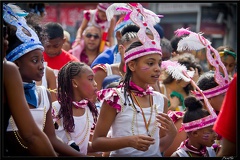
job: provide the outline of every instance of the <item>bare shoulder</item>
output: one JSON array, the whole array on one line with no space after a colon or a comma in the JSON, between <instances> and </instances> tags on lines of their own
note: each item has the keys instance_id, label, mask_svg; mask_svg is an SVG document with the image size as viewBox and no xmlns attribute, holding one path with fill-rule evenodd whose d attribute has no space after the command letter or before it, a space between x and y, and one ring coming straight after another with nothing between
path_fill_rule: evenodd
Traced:
<instances>
[{"instance_id":1,"label":"bare shoulder","mask_svg":"<svg viewBox=\"0 0 240 160\"><path fill-rule=\"evenodd\" d=\"M8 71L8 73L15 72L19 72L18 69L18 68L15 63L9 61L5 61L4 60L3 65L4 70L3 71L7 73ZM10 71L12 72L9 72Z\"/></svg>"}]
</instances>

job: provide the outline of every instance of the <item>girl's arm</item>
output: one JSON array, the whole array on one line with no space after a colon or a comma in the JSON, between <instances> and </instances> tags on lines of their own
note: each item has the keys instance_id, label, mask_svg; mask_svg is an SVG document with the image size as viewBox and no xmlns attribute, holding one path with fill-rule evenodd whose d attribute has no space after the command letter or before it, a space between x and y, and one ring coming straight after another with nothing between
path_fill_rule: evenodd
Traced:
<instances>
[{"instance_id":1,"label":"girl's arm","mask_svg":"<svg viewBox=\"0 0 240 160\"><path fill-rule=\"evenodd\" d=\"M110 47L114 45L114 30L116 22L115 16L114 18L112 18L110 22L110 26L108 30L108 39L110 43Z\"/></svg>"},{"instance_id":2,"label":"girl's arm","mask_svg":"<svg viewBox=\"0 0 240 160\"><path fill-rule=\"evenodd\" d=\"M76 47L80 42L81 37L82 39L82 34L85 29L86 28L88 24L88 20L85 18L84 17L80 27L79 28L77 32L75 42L72 46L72 48Z\"/></svg>"},{"instance_id":3,"label":"girl's arm","mask_svg":"<svg viewBox=\"0 0 240 160\"><path fill-rule=\"evenodd\" d=\"M16 65L10 62L6 62L3 66L4 67L3 72L4 70L4 87L8 104L9 104L10 111L15 122L19 132L21 136L27 144L27 146L32 155L39 156L57 156L49 140L46 135L42 132L36 124L32 116L27 103L24 95L24 91L22 85L22 80L20 74Z\"/></svg>"},{"instance_id":4,"label":"girl's arm","mask_svg":"<svg viewBox=\"0 0 240 160\"><path fill-rule=\"evenodd\" d=\"M59 138L56 136L55 131L54 125L51 113L52 108L51 101L50 93L48 92L49 101L50 103L50 107L46 115L46 119L44 131L50 140L56 152L59 153L60 156L74 156L83 157L86 155L83 155L79 152L74 149L70 146L65 143Z\"/></svg>"},{"instance_id":5,"label":"girl's arm","mask_svg":"<svg viewBox=\"0 0 240 160\"><path fill-rule=\"evenodd\" d=\"M101 107L100 115L99 116L94 133L92 143L92 148L97 151L107 152L110 151L116 150L127 147L132 147L139 150L144 151L148 150L148 147L152 144L154 144L154 140L153 138L146 135L142 135L128 136L115 138L107 137L108 132L115 118L117 113L115 109L109 105L104 101ZM130 122L125 122L128 123L132 123Z\"/></svg>"},{"instance_id":6,"label":"girl's arm","mask_svg":"<svg viewBox=\"0 0 240 160\"><path fill-rule=\"evenodd\" d=\"M168 108L168 100L166 96L164 96L164 112L157 115L157 120L160 124L161 122L160 131L160 142L159 147L160 145L160 151L163 152L172 144L174 139L177 134L177 129L172 120L167 114Z\"/></svg>"}]
</instances>

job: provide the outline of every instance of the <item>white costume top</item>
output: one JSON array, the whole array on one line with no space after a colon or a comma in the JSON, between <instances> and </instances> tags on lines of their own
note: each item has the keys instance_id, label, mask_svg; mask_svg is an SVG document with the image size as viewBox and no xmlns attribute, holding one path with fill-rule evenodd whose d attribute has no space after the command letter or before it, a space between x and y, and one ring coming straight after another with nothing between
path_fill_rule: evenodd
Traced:
<instances>
[{"instance_id":1,"label":"white costume top","mask_svg":"<svg viewBox=\"0 0 240 160\"><path fill-rule=\"evenodd\" d=\"M175 153L180 157L189 157L189 156L186 151L182 148L178 149ZM208 157L216 157L216 154L213 148L214 147L206 147L208 153Z\"/></svg>"},{"instance_id":2,"label":"white costume top","mask_svg":"<svg viewBox=\"0 0 240 160\"><path fill-rule=\"evenodd\" d=\"M132 127L134 114L135 112L134 125L133 124L134 132L135 135L142 134L147 135L147 129L146 131L144 120L142 115L141 110L137 104L135 104L136 107L138 111L140 111L138 114L133 107L127 104L126 106L123 105L124 101L124 94L122 90L121 92L121 88L117 88L117 92L120 97L120 102L121 100L122 106L121 111L118 111L118 113L111 127L111 136L112 138L119 137L132 136L133 134ZM155 138L155 143L149 147L150 148L146 151L140 151L134 148L130 147L124 148L110 152L110 157L162 157L159 146L160 142L159 133L160 129L156 126L156 110L158 114L159 113L162 113L164 109L164 100L163 96L159 92L153 91L154 92L153 99L153 106L151 122L150 121L149 130L150 134L152 134L151 136ZM149 108L142 108L144 113L147 120L147 122L150 117L151 109L151 107L147 107ZM129 98L129 99L131 103L131 99Z\"/></svg>"},{"instance_id":3,"label":"white costume top","mask_svg":"<svg viewBox=\"0 0 240 160\"><path fill-rule=\"evenodd\" d=\"M67 144L72 140L79 146L80 152L81 153L85 155L87 155L87 151L90 134L91 128L93 125L93 116L89 108L90 107L86 107L85 112L82 116L73 116L75 127L74 132L68 133L63 129L63 119L61 118L58 122L59 127L56 129L55 130L56 135L63 140L63 142ZM60 107L60 105L58 101L54 101L52 104L52 109L54 109L55 114L58 114Z\"/></svg>"},{"instance_id":4,"label":"white costume top","mask_svg":"<svg viewBox=\"0 0 240 160\"><path fill-rule=\"evenodd\" d=\"M37 88L40 93L41 97L39 97L40 103L38 107L33 109L30 109L30 111L38 127L42 130L43 130L43 126L45 126L46 119L46 115L50 107L49 96L48 98L47 89L43 86L38 86ZM13 126L9 119L9 124L7 128L7 131L13 131L13 127L14 125L14 129L15 131L18 130L14 121L13 120L14 124Z\"/></svg>"}]
</instances>

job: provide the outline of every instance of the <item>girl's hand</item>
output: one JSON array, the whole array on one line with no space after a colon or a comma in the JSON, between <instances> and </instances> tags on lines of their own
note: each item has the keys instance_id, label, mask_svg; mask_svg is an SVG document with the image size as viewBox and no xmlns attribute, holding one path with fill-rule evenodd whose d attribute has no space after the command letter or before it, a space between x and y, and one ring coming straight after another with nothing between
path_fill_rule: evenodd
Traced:
<instances>
[{"instance_id":1,"label":"girl's hand","mask_svg":"<svg viewBox=\"0 0 240 160\"><path fill-rule=\"evenodd\" d=\"M130 143L131 147L132 147L138 150L143 151L147 151L150 145L154 144L155 143L154 138L151 137L146 135L134 135L136 136L131 136L131 143L130 141L131 145Z\"/></svg>"},{"instance_id":2,"label":"girl's hand","mask_svg":"<svg viewBox=\"0 0 240 160\"><path fill-rule=\"evenodd\" d=\"M191 71L195 71L194 74L192 78L193 81L196 82L197 82L197 81L199 78L199 73L197 68L196 67L195 70L194 69L194 68L190 67L190 69Z\"/></svg>"},{"instance_id":3,"label":"girl's hand","mask_svg":"<svg viewBox=\"0 0 240 160\"><path fill-rule=\"evenodd\" d=\"M157 118L157 122L161 124L158 127L163 130L164 130L167 135L173 136L175 137L177 133L177 129L171 118L165 113L160 113L155 117Z\"/></svg>"}]
</instances>

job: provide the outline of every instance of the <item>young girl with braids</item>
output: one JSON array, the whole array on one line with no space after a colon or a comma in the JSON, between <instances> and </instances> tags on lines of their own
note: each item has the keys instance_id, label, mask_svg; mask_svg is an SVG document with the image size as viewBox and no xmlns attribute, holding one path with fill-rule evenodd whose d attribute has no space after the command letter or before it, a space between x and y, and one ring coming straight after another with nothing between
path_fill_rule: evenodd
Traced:
<instances>
[{"instance_id":1,"label":"young girl with braids","mask_svg":"<svg viewBox=\"0 0 240 160\"><path fill-rule=\"evenodd\" d=\"M43 47L37 35L27 24L25 18L19 16L8 6L4 4L4 14L3 18L6 23L10 26L11 30L9 37L9 47L7 53L6 59L9 61L14 62L18 67L21 77L22 77L25 96L31 113L37 126L46 134L50 141L54 149L59 155L70 156L84 156L78 152L62 142L56 135L51 114L51 98L50 94L44 86L36 86L36 82L42 79L44 67L43 64ZM28 148L27 143L22 139L18 133L18 129L15 124L14 120L10 117L9 124L7 127L6 139L6 147L11 155L16 156L31 156L32 154ZM25 122L26 124L29 122Z\"/></svg>"},{"instance_id":2,"label":"young girl with braids","mask_svg":"<svg viewBox=\"0 0 240 160\"><path fill-rule=\"evenodd\" d=\"M60 69L58 76L58 101L53 102L53 116L56 118L55 121L57 125L55 130L58 137L62 139L64 143L70 145L81 153L85 155L90 152L92 152L91 143L91 133L94 129L94 126L97 120L98 112L93 102L92 104L92 98L96 97L97 85L94 79L94 74L92 70L89 66L84 63L80 62L69 62Z\"/></svg>"},{"instance_id":3,"label":"young girl with braids","mask_svg":"<svg viewBox=\"0 0 240 160\"><path fill-rule=\"evenodd\" d=\"M161 56L160 38L158 32L153 28L152 19L149 19L158 15L146 12L139 3L135 4L129 4L121 6L120 8L126 8L129 12L131 20L139 26L138 37L140 41L133 42L126 51L124 55L124 58L127 69L125 76L122 83L122 87L118 88L111 88L104 90L100 90L98 93L98 98L103 101L93 137L92 146L94 150L106 152L110 151L110 157L124 157L128 156L135 157L145 156L152 157L161 157L164 150L171 144L173 139L176 135L177 131L171 119L167 115L167 98L158 92L154 91L149 85L157 83L160 74ZM151 40L146 33L146 25L140 25L146 22L148 22L148 27L155 37ZM138 13L144 14L144 22L135 18ZM106 137L110 129L111 129L111 137Z\"/></svg>"},{"instance_id":4,"label":"young girl with braids","mask_svg":"<svg viewBox=\"0 0 240 160\"><path fill-rule=\"evenodd\" d=\"M179 148L170 156L172 157L216 157L216 154L212 146L217 136L217 135L213 130L213 123L209 123L207 126L203 120L203 125L199 125L199 127L191 130L185 130L187 133L188 138L180 144ZM198 100L193 96L188 96L184 101L185 105L187 109L183 117L183 123L190 123L197 120L200 120L210 115L210 114L207 110L203 108L203 106L202 102ZM209 121L204 121L207 122Z\"/></svg>"}]
</instances>

